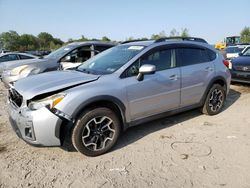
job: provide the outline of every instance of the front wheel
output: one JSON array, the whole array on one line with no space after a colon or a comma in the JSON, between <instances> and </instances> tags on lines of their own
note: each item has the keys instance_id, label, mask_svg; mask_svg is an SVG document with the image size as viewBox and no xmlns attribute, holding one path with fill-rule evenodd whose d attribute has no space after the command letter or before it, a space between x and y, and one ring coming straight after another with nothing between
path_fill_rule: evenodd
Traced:
<instances>
[{"instance_id":1,"label":"front wheel","mask_svg":"<svg viewBox=\"0 0 250 188\"><path fill-rule=\"evenodd\" d=\"M119 119L115 113L112 110L102 107L97 108L85 111L79 118L72 132L72 142L75 148L80 152L88 156L97 156L105 153L113 147L117 141L120 134L121 127Z\"/></svg>"},{"instance_id":2,"label":"front wheel","mask_svg":"<svg viewBox=\"0 0 250 188\"><path fill-rule=\"evenodd\" d=\"M203 113L209 115L215 115L221 112L223 106L225 101L226 96L226 92L225 88L218 84L214 84L208 93L203 107L202 110Z\"/></svg>"}]
</instances>

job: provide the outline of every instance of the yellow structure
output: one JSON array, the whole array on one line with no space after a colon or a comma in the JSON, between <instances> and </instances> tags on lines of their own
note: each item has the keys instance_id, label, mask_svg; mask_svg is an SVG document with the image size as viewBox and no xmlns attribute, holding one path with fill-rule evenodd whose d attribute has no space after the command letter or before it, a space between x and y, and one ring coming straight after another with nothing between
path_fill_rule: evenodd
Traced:
<instances>
[{"instance_id":1,"label":"yellow structure","mask_svg":"<svg viewBox=\"0 0 250 188\"><path fill-rule=\"evenodd\" d=\"M224 42L222 42L215 44L215 48L221 50L225 49L227 46L231 45L235 45L240 43L241 42L240 37L241 36L229 36L228 38L227 36L225 40L224 38Z\"/></svg>"}]
</instances>

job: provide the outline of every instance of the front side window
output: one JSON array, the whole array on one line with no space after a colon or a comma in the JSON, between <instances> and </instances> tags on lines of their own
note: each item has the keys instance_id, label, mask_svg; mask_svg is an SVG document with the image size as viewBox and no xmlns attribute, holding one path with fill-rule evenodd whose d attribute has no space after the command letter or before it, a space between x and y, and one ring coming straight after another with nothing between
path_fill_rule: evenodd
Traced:
<instances>
[{"instance_id":1,"label":"front side window","mask_svg":"<svg viewBox=\"0 0 250 188\"><path fill-rule=\"evenodd\" d=\"M181 65L184 66L192 65L196 64L203 63L211 61L211 58L205 49L195 48L179 48L177 49L178 57L178 61L180 61Z\"/></svg>"},{"instance_id":2,"label":"front side window","mask_svg":"<svg viewBox=\"0 0 250 188\"><path fill-rule=\"evenodd\" d=\"M144 49L144 46L138 45L121 45L109 49L99 54L88 60L76 69L79 71L96 74L110 74L114 72L124 65L135 56Z\"/></svg>"},{"instance_id":3,"label":"front side window","mask_svg":"<svg viewBox=\"0 0 250 188\"><path fill-rule=\"evenodd\" d=\"M159 71L168 69L176 67L174 51L170 49L165 49L167 50L158 50L145 55L140 58L131 66L127 69L126 76L128 77L138 75L139 71L139 69L142 65L147 64L155 65L156 69L156 71Z\"/></svg>"},{"instance_id":4,"label":"front side window","mask_svg":"<svg viewBox=\"0 0 250 188\"><path fill-rule=\"evenodd\" d=\"M68 46L64 46L52 52L48 55L47 54L46 58L57 59L62 57L68 53L76 47L73 45L66 45Z\"/></svg>"},{"instance_id":5,"label":"front side window","mask_svg":"<svg viewBox=\"0 0 250 188\"><path fill-rule=\"evenodd\" d=\"M85 46L85 47L78 48L74 50L61 59L61 62L68 62L75 63L79 63L83 62L87 60L91 57L91 51L90 47Z\"/></svg>"}]
</instances>

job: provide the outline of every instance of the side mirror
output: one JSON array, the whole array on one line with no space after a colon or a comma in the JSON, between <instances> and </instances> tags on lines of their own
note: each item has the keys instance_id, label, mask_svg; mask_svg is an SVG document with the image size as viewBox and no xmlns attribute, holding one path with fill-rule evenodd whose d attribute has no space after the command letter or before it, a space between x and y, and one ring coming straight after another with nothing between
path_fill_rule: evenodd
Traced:
<instances>
[{"instance_id":1,"label":"side mirror","mask_svg":"<svg viewBox=\"0 0 250 188\"><path fill-rule=\"evenodd\" d=\"M144 75L149 74L154 74L156 70L156 69L155 65L145 64L146 65L142 65L139 69L139 74L137 75L137 79L138 81L142 81L144 79Z\"/></svg>"},{"instance_id":2,"label":"side mirror","mask_svg":"<svg viewBox=\"0 0 250 188\"><path fill-rule=\"evenodd\" d=\"M70 62L71 61L71 57L72 56L68 55L65 57L65 61Z\"/></svg>"},{"instance_id":3,"label":"side mirror","mask_svg":"<svg viewBox=\"0 0 250 188\"><path fill-rule=\"evenodd\" d=\"M239 56L242 56L244 54L241 52L240 51Z\"/></svg>"}]
</instances>

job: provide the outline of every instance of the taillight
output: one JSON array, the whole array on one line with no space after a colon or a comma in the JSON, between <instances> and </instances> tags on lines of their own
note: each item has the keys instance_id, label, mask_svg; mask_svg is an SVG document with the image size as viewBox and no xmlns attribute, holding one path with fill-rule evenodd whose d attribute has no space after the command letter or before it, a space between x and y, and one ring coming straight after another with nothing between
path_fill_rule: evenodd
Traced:
<instances>
[{"instance_id":1,"label":"taillight","mask_svg":"<svg viewBox=\"0 0 250 188\"><path fill-rule=\"evenodd\" d=\"M228 60L223 60L223 64L228 68L229 68L229 64L230 64Z\"/></svg>"}]
</instances>

